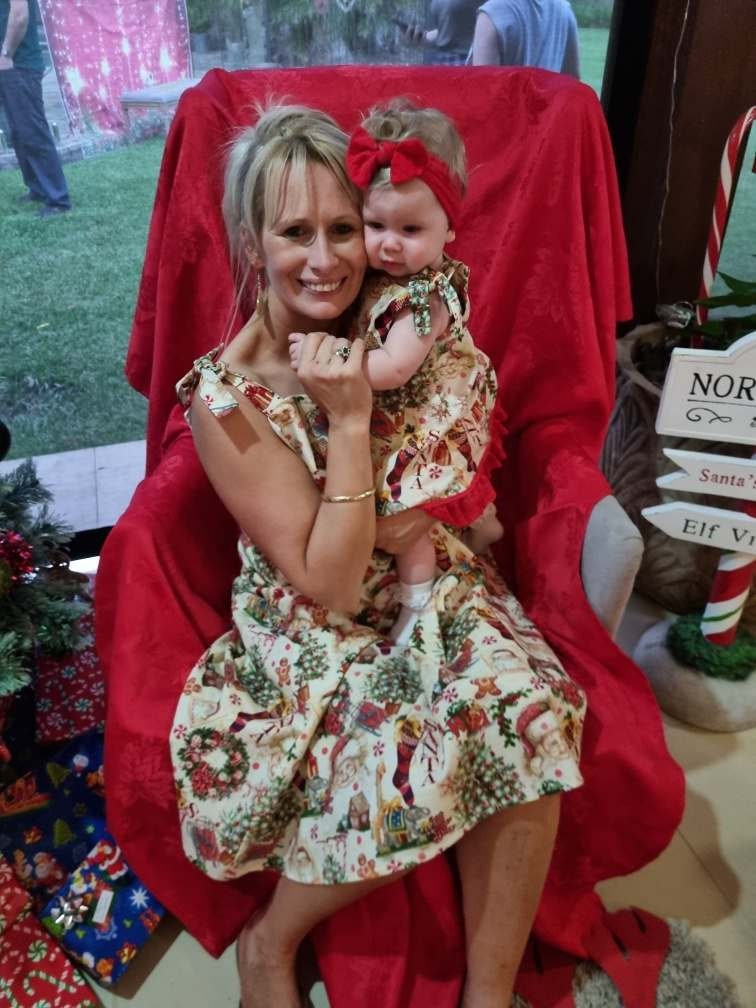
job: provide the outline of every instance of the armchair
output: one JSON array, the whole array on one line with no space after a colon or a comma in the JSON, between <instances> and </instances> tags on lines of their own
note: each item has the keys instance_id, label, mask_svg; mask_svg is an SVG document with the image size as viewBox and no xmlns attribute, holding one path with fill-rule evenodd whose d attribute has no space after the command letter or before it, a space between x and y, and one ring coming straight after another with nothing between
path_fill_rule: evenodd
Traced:
<instances>
[{"instance_id":1,"label":"armchair","mask_svg":"<svg viewBox=\"0 0 756 1008\"><path fill-rule=\"evenodd\" d=\"M636 870L663 850L682 815L682 776L666 750L658 708L642 673L617 649L610 638L632 583L634 529L611 497L596 464L613 400L615 324L630 313L625 250L610 147L597 98L586 86L544 71L484 68L331 67L305 70L211 72L181 99L164 155L127 364L129 382L149 398L148 475L105 544L97 584L97 641L109 685L106 750L109 825L139 876L212 954L221 954L274 881L264 874L218 884L197 871L182 855L167 741L175 704L189 669L206 645L227 628L230 583L236 571L235 530L200 469L188 429L174 405L173 385L199 355L218 342L227 325L232 286L220 213L222 149L235 128L251 119L253 102L271 95L324 108L350 129L363 108L401 93L441 108L455 118L467 143L471 183L455 253L472 267L472 333L496 365L508 420L505 462L496 479L498 511L507 531L496 558L522 603L589 697L583 760L586 785L565 797L559 839L535 927L540 939L578 957L595 957L608 919L593 887L599 880ZM333 1006L455 1006L464 970L461 918L448 857L439 857L320 926L312 937ZM627 543L616 553L614 580L608 538L614 528Z\"/></svg>"}]
</instances>

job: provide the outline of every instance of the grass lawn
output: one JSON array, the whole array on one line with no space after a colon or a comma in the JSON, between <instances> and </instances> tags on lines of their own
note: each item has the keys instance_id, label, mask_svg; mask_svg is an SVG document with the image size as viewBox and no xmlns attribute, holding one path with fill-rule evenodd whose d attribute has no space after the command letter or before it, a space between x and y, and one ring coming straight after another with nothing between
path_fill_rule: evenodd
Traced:
<instances>
[{"instance_id":1,"label":"grass lawn","mask_svg":"<svg viewBox=\"0 0 756 1008\"><path fill-rule=\"evenodd\" d=\"M3 221L0 255L3 266L0 290L0 416L10 427L13 440L10 459L138 439L143 437L147 403L125 383L123 369L163 142L152 140L65 166L75 210L70 214L40 222L33 206L14 204L23 189L18 170L0 171L0 211ZM609 30L580 29L582 78L599 92Z\"/></svg>"},{"instance_id":2,"label":"grass lawn","mask_svg":"<svg viewBox=\"0 0 756 1008\"><path fill-rule=\"evenodd\" d=\"M593 88L600 96L609 35L609 28L579 28L579 50L581 79Z\"/></svg>"},{"instance_id":3,"label":"grass lawn","mask_svg":"<svg viewBox=\"0 0 756 1008\"><path fill-rule=\"evenodd\" d=\"M14 200L23 191L20 171L0 171L0 212L2 216L0 307L0 414L11 430L13 442L10 458L133 440L143 437L146 414L146 401L128 387L122 374L163 141L154 139L64 167L75 208L70 214L39 221L33 205L17 205Z\"/></svg>"},{"instance_id":4,"label":"grass lawn","mask_svg":"<svg viewBox=\"0 0 756 1008\"><path fill-rule=\"evenodd\" d=\"M756 277L756 174L751 170L756 164L756 128L752 128L741 171L720 260L719 267L722 271L739 279L755 281ZM727 289L718 277L714 287L714 293L723 293Z\"/></svg>"},{"instance_id":5,"label":"grass lawn","mask_svg":"<svg viewBox=\"0 0 756 1008\"><path fill-rule=\"evenodd\" d=\"M125 383L123 368L163 143L154 139L65 167L75 206L73 213L40 222L31 207L14 204L22 189L18 170L0 171L0 213L2 217L0 310L0 417L10 426L13 435L12 458L139 439L143 436L147 403ZM745 160L721 261L722 270L744 279L756 278L756 177L750 170L756 151L755 129ZM609 30L580 28L582 79L600 93ZM695 295L696 291L680 291L680 297Z\"/></svg>"}]
</instances>

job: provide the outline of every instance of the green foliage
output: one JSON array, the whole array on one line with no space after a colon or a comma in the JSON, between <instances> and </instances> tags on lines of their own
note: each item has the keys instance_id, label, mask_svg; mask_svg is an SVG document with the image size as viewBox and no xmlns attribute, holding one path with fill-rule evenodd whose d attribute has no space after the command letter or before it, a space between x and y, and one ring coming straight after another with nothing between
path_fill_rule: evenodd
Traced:
<instances>
[{"instance_id":1,"label":"green foliage","mask_svg":"<svg viewBox=\"0 0 756 1008\"><path fill-rule=\"evenodd\" d=\"M726 308L735 309L734 313L707 320L702 326L692 325L691 331L704 334L704 346L713 349L724 349L741 337L756 329L756 280L739 280L721 271L717 274L724 283L727 289L726 293L699 300L697 303L709 309L719 309Z\"/></svg>"},{"instance_id":2,"label":"green foliage","mask_svg":"<svg viewBox=\"0 0 756 1008\"><path fill-rule=\"evenodd\" d=\"M671 625L667 637L667 647L676 660L713 678L734 681L744 681L756 667L756 637L744 630L739 630L733 643L725 647L710 643L702 634L700 628L701 613L694 613L681 616Z\"/></svg>"},{"instance_id":3,"label":"green foliage","mask_svg":"<svg viewBox=\"0 0 756 1008\"><path fill-rule=\"evenodd\" d=\"M0 414L12 432L11 458L139 439L144 435L147 402L126 384L123 370L163 143L153 140L64 166L74 202L71 213L44 221L37 219L33 206L20 206L14 200L23 188L20 171L0 171L0 203L3 207L0 312L3 322L0 344Z\"/></svg>"},{"instance_id":4,"label":"green foliage","mask_svg":"<svg viewBox=\"0 0 756 1008\"><path fill-rule=\"evenodd\" d=\"M340 63L410 63L423 61L422 47L407 43L403 31L391 20L397 13L397 5L391 0L364 0L345 12L335 0L319 5L310 0L280 0L267 3L267 19L268 59L281 64L301 66ZM423 24L427 17L425 0L409 0L401 5L401 20Z\"/></svg>"},{"instance_id":5,"label":"green foliage","mask_svg":"<svg viewBox=\"0 0 756 1008\"><path fill-rule=\"evenodd\" d=\"M601 92L608 45L609 33L608 28L580 27L579 32L580 77L582 82L590 86L600 96Z\"/></svg>"},{"instance_id":6,"label":"green foliage","mask_svg":"<svg viewBox=\"0 0 756 1008\"><path fill-rule=\"evenodd\" d=\"M217 5L215 0L186 0L186 4L190 31L194 33L203 33L209 31L212 24L214 10Z\"/></svg>"},{"instance_id":7,"label":"green foliage","mask_svg":"<svg viewBox=\"0 0 756 1008\"><path fill-rule=\"evenodd\" d=\"M221 37L227 35L233 38L238 38L241 33L242 6L239 0L187 0L187 10L190 32L195 33L203 33L212 31Z\"/></svg>"},{"instance_id":8,"label":"green foliage","mask_svg":"<svg viewBox=\"0 0 756 1008\"><path fill-rule=\"evenodd\" d=\"M580 28L609 28L611 23L614 0L572 0L571 4Z\"/></svg>"},{"instance_id":9,"label":"green foliage","mask_svg":"<svg viewBox=\"0 0 756 1008\"><path fill-rule=\"evenodd\" d=\"M27 669L29 645L28 640L15 632L0 632L0 698L7 696L19 691L30 682L30 676Z\"/></svg>"},{"instance_id":10,"label":"green foliage","mask_svg":"<svg viewBox=\"0 0 756 1008\"><path fill-rule=\"evenodd\" d=\"M32 659L36 649L45 654L60 656L71 650L78 641L76 622L89 606L79 598L81 579L70 572L64 546L71 536L71 530L54 518L49 511L50 492L39 481L33 464L29 459L0 479L0 593L0 696L13 694L29 682Z\"/></svg>"}]
</instances>

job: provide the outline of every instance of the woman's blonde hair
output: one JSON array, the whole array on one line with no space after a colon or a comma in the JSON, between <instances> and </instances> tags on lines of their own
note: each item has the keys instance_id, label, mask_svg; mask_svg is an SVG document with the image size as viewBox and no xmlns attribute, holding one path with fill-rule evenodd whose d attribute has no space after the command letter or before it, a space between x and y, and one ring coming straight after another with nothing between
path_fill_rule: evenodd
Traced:
<instances>
[{"instance_id":1,"label":"woman's blonde hair","mask_svg":"<svg viewBox=\"0 0 756 1008\"><path fill-rule=\"evenodd\" d=\"M398 141L410 138L420 139L430 153L446 164L464 194L467 183L466 159L464 144L453 121L437 109L416 107L408 99L396 98L386 105L372 107L363 120L362 126L374 139ZM390 184L388 169L382 168L376 174L370 186L384 186Z\"/></svg>"},{"instance_id":2,"label":"woman's blonde hair","mask_svg":"<svg viewBox=\"0 0 756 1008\"><path fill-rule=\"evenodd\" d=\"M259 251L261 234L265 226L274 223L282 212L288 184L303 183L308 166L314 163L327 167L359 212L362 196L346 175L345 162L348 137L328 114L309 107L276 103L257 108L259 118L255 125L242 130L229 145L226 166L222 209L235 279L237 309L248 286L251 268L246 249L250 241Z\"/></svg>"}]
</instances>

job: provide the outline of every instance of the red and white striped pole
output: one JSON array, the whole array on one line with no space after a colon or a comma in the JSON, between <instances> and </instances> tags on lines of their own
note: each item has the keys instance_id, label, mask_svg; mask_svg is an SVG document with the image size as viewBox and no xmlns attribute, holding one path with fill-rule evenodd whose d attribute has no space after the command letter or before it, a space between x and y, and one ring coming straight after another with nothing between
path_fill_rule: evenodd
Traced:
<instances>
[{"instance_id":1,"label":"red and white striped pole","mask_svg":"<svg viewBox=\"0 0 756 1008\"><path fill-rule=\"evenodd\" d=\"M712 289L731 208L732 200L737 183L743 156L751 127L756 118L756 106L753 106L741 115L732 129L727 139L720 164L720 170L707 245L698 297L704 299L709 297ZM696 308L696 320L700 325L708 318L708 309L698 304Z\"/></svg>"},{"instance_id":2,"label":"red and white striped pole","mask_svg":"<svg viewBox=\"0 0 756 1008\"><path fill-rule=\"evenodd\" d=\"M749 594L754 571L754 558L752 554L725 552L720 558L710 592L710 596L701 620L701 633L710 643L722 646L728 646L733 642L743 610Z\"/></svg>"},{"instance_id":3,"label":"red and white striped pole","mask_svg":"<svg viewBox=\"0 0 756 1008\"><path fill-rule=\"evenodd\" d=\"M754 555L734 552L726 552L721 555L712 585L708 602L701 620L701 632L712 645L727 646L734 640L745 603L749 595L756 562ZM730 132L723 153L699 292L699 299L708 298L712 289L743 156L751 127L756 118L756 105L741 115ZM696 308L696 318L699 325L705 323L709 310L699 304ZM756 515L756 503L749 503L743 508L748 514Z\"/></svg>"}]
</instances>

